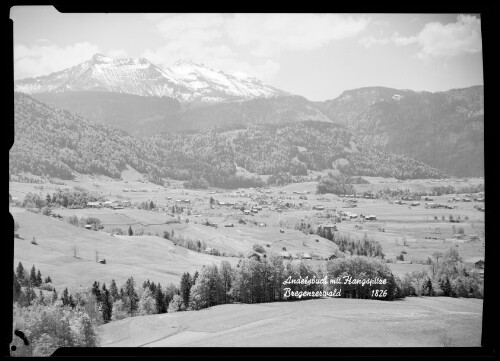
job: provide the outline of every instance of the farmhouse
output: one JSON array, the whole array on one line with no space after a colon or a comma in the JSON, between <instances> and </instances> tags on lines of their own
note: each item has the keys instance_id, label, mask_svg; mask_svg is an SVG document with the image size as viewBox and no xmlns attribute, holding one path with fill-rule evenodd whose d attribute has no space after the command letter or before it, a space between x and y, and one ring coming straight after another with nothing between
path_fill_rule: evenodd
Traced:
<instances>
[{"instance_id":1,"label":"farmhouse","mask_svg":"<svg viewBox=\"0 0 500 361\"><path fill-rule=\"evenodd\" d=\"M281 257L285 259L292 259L292 255L288 252L287 251L284 251L280 252Z\"/></svg>"},{"instance_id":2,"label":"farmhouse","mask_svg":"<svg viewBox=\"0 0 500 361\"><path fill-rule=\"evenodd\" d=\"M324 206L320 205L317 205L313 207L313 209L318 210L324 210Z\"/></svg>"},{"instance_id":3,"label":"farmhouse","mask_svg":"<svg viewBox=\"0 0 500 361\"><path fill-rule=\"evenodd\" d=\"M304 253L303 255L302 253L302 258L305 259L312 259L311 255L308 253Z\"/></svg>"},{"instance_id":4,"label":"farmhouse","mask_svg":"<svg viewBox=\"0 0 500 361\"><path fill-rule=\"evenodd\" d=\"M85 227L86 229L90 230L92 226L91 224L86 224Z\"/></svg>"},{"instance_id":5,"label":"farmhouse","mask_svg":"<svg viewBox=\"0 0 500 361\"><path fill-rule=\"evenodd\" d=\"M375 220L378 218L374 215L367 215L369 216L365 216L365 220Z\"/></svg>"},{"instance_id":6,"label":"farmhouse","mask_svg":"<svg viewBox=\"0 0 500 361\"><path fill-rule=\"evenodd\" d=\"M336 224L331 223L327 223L319 226L324 229L329 229L333 231L337 231L337 227Z\"/></svg>"},{"instance_id":7,"label":"farmhouse","mask_svg":"<svg viewBox=\"0 0 500 361\"><path fill-rule=\"evenodd\" d=\"M88 202L86 206L92 208L99 208L101 207L101 203L99 202Z\"/></svg>"}]
</instances>

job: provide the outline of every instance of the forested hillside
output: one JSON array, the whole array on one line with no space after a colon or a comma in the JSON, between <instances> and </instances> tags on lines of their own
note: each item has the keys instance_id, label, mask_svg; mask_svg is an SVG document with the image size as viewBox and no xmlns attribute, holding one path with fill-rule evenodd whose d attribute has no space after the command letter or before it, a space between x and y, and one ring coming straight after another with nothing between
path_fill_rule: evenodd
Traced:
<instances>
[{"instance_id":1,"label":"forested hillside","mask_svg":"<svg viewBox=\"0 0 500 361\"><path fill-rule=\"evenodd\" d=\"M162 184L161 178L170 178L184 180L204 178L210 185L227 188L258 186L263 184L260 179L236 176L236 166L240 166L255 174L276 174L284 172L294 175L307 175L307 170L321 170L335 168L346 175L369 175L408 178L441 177L442 173L421 163L405 157L382 153L362 143L346 128L337 124L319 121L298 122L286 125L257 125L246 128L209 128L198 131L184 132L168 132L150 137L133 137L122 131L105 125L97 124L63 110L53 109L21 93L15 93L15 142L10 153L10 170L12 174L24 172L68 179L73 177L73 172L99 174L117 178L128 164L140 172L148 175L151 181Z\"/></svg>"},{"instance_id":2,"label":"forested hillside","mask_svg":"<svg viewBox=\"0 0 500 361\"><path fill-rule=\"evenodd\" d=\"M214 102L184 102L180 103L174 99L166 97L150 97L108 92L64 92L60 93L45 93L33 94L34 98L52 107L64 109L98 123L110 125L126 131L131 135L138 136L148 136L174 130L195 130L217 126L245 126L259 124L284 124L307 120L313 120L331 122L329 118L314 106L311 102L300 96L282 96L271 98L260 98L242 101Z\"/></svg>"},{"instance_id":3,"label":"forested hillside","mask_svg":"<svg viewBox=\"0 0 500 361\"><path fill-rule=\"evenodd\" d=\"M337 98L329 101L315 103L332 119L341 122L367 143L381 151L405 155L430 165L450 174L458 176L482 176L484 172L484 90L482 85L463 89L455 89L444 92L418 92L378 87L364 88L347 91Z\"/></svg>"},{"instance_id":4,"label":"forested hillside","mask_svg":"<svg viewBox=\"0 0 500 361\"><path fill-rule=\"evenodd\" d=\"M181 107L180 103L175 99L167 97L150 97L121 93L89 91L82 91L80 92L42 93L34 94L33 97L43 103L55 108L63 109L97 123L108 125L124 130L133 135L143 128L155 131L154 126L157 125L158 121L168 115L178 112Z\"/></svg>"}]
</instances>

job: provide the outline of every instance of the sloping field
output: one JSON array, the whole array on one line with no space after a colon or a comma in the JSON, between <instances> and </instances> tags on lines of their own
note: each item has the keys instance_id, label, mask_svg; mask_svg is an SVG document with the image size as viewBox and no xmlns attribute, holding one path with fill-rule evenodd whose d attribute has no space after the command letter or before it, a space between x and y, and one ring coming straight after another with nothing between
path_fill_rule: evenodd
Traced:
<instances>
[{"instance_id":1,"label":"sloping field","mask_svg":"<svg viewBox=\"0 0 500 361\"><path fill-rule=\"evenodd\" d=\"M437 347L446 346L464 347L480 346L482 318L482 299L456 299L441 297L430 298L422 297L390 302L367 300L327 298L303 301L256 304L233 304L216 306L208 309L130 318L100 326L101 347L172 347L176 346L187 347L243 347L322 347Z\"/></svg>"},{"instance_id":2,"label":"sloping field","mask_svg":"<svg viewBox=\"0 0 500 361\"><path fill-rule=\"evenodd\" d=\"M220 227L216 229L212 227L196 224L188 223L190 224L171 224L168 228L173 229L177 235L181 235L193 239L199 239L205 241L208 246L223 251L236 253L241 252L245 253L251 251L254 244L258 244L264 247L267 252L281 252L284 246L287 251L293 254L300 252L315 254L323 258L328 257L334 253L338 248L334 243L324 238L313 235L307 235L297 230L287 229L281 234L278 227L266 227L244 226L237 224L233 227Z\"/></svg>"},{"instance_id":3,"label":"sloping field","mask_svg":"<svg viewBox=\"0 0 500 361\"><path fill-rule=\"evenodd\" d=\"M13 207L11 213L20 226L18 233L21 239L14 239L14 269L20 261L29 270L33 264L41 271L43 277L50 275L58 292L64 287L73 287L79 284L85 287L90 286L96 280L108 283L114 278L119 285L132 275L137 282L142 282L148 278L163 285L172 282L177 285L183 272L193 273L204 265L220 262L225 259L234 265L238 260L237 258L219 257L198 253L176 246L168 240L154 236L112 236L106 233L93 231L71 225L63 221ZM95 251L99 253L99 258L106 258L107 264L96 263ZM77 258L74 257L73 247L77 247ZM30 244L34 236L38 245Z\"/></svg>"}]
</instances>

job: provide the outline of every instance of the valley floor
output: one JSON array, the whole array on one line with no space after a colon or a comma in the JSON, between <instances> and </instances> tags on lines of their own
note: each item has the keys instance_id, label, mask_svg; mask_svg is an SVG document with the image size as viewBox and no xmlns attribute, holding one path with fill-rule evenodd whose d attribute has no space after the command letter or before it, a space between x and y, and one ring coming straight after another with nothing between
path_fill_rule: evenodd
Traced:
<instances>
[{"instance_id":1,"label":"valley floor","mask_svg":"<svg viewBox=\"0 0 500 361\"><path fill-rule=\"evenodd\" d=\"M104 325L99 328L102 347L307 347L471 347L480 346L482 321L482 299L459 299L443 297L411 297L403 300L389 302L369 300L326 298L302 301L255 304L233 304L216 306L208 309L129 318Z\"/></svg>"}]
</instances>

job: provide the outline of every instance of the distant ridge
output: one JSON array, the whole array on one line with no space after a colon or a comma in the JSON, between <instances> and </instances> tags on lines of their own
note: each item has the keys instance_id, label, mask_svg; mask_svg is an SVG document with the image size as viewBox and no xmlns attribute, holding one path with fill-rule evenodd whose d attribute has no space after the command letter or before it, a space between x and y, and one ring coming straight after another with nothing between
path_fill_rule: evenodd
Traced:
<instances>
[{"instance_id":1,"label":"distant ridge","mask_svg":"<svg viewBox=\"0 0 500 361\"><path fill-rule=\"evenodd\" d=\"M244 99L265 98L289 94L286 92L272 87L253 77L237 74L225 73L188 60L180 60L170 67L165 67L154 64L144 58L113 59L98 53L89 60L67 69L47 75L15 81L15 91L31 94L45 92L54 93L80 91L95 91L124 93L145 96L165 96L174 98L180 101L220 101Z\"/></svg>"}]
</instances>

